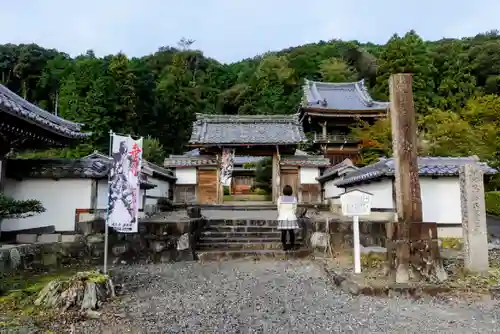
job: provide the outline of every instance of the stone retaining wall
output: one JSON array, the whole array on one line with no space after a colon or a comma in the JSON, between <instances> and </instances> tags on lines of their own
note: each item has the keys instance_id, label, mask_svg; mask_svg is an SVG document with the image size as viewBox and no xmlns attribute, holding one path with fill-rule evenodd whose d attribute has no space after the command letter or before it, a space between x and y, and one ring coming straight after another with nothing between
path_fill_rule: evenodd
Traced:
<instances>
[{"instance_id":1,"label":"stone retaining wall","mask_svg":"<svg viewBox=\"0 0 500 334\"><path fill-rule=\"evenodd\" d=\"M326 220L318 221L313 221L307 218L302 220L303 239L308 241L308 246L313 248L318 246L317 240L321 239L329 231L331 245L333 250L340 251L347 249L352 249L353 245L353 239L352 222L349 222L337 220L328 220L328 230ZM360 221L360 242L363 247L372 247L376 246L381 247L386 247L386 222L376 221L372 222L364 221Z\"/></svg>"},{"instance_id":2,"label":"stone retaining wall","mask_svg":"<svg viewBox=\"0 0 500 334\"><path fill-rule=\"evenodd\" d=\"M81 226L81 233L72 235L56 234L18 234L15 243L0 245L0 273L16 270L33 270L75 264L102 264L104 256L104 223L99 221L93 221ZM133 234L125 234L117 233L110 229L108 238L109 244L108 253L110 265L114 263L165 262L196 259L195 248L204 220L199 218L197 219L190 219L174 223L170 222L141 222L139 233Z\"/></svg>"}]
</instances>

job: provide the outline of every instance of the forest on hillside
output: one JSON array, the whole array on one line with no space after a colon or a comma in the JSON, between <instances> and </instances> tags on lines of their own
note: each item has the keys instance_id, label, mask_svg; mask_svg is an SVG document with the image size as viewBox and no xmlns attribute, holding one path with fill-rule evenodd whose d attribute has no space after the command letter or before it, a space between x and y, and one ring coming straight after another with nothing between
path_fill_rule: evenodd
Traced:
<instances>
[{"instance_id":1,"label":"forest on hillside","mask_svg":"<svg viewBox=\"0 0 500 334\"><path fill-rule=\"evenodd\" d=\"M67 119L86 124L86 130L93 133L91 140L71 148L41 152L23 152L24 156L65 157L78 157L96 150L107 152L109 129L121 133L129 133L149 138L145 153L150 160L160 163L165 155L184 152L196 113L227 114L291 114L297 112L301 97L301 87L304 78L321 81L341 82L365 79L373 97L379 100L388 100L388 79L391 73L406 72L413 73L414 100L419 118L419 138L421 154L462 156L475 154L495 166L500 164L500 33L493 31L462 39L444 39L437 41L425 41L413 30L402 36L393 35L385 45L336 40L319 42L268 53L234 63L224 64L204 56L191 40L183 39L175 46L160 47L155 53L139 58L129 58L123 53L98 58L91 50L73 59L61 50L47 49L35 44L22 45L0 44L0 82L28 100ZM390 124L386 119L371 126L360 123L353 131L363 142L363 163L368 163L382 155L387 156L391 154Z\"/></svg>"}]
</instances>

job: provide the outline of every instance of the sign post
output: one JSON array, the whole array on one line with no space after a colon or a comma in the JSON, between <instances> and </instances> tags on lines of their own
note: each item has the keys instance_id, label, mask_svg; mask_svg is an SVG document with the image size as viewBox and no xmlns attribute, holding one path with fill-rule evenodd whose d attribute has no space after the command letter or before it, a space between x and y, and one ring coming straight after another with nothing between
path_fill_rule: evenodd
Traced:
<instances>
[{"instance_id":1,"label":"sign post","mask_svg":"<svg viewBox=\"0 0 500 334\"><path fill-rule=\"evenodd\" d=\"M371 214L371 208L372 194L370 193L355 189L346 192L340 195L342 210L342 214L353 218L353 229L354 263L354 271L356 274L361 273L360 242L359 216L365 216Z\"/></svg>"}]
</instances>

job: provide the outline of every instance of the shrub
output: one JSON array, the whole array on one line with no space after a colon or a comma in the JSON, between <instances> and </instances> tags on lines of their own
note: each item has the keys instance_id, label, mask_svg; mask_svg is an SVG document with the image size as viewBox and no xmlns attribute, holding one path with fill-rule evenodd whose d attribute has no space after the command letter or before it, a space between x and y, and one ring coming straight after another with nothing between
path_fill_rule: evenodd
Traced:
<instances>
[{"instance_id":1,"label":"shrub","mask_svg":"<svg viewBox=\"0 0 500 334\"><path fill-rule=\"evenodd\" d=\"M500 191L492 191L490 192L486 192L485 195L486 212L497 216L500 216Z\"/></svg>"},{"instance_id":2,"label":"shrub","mask_svg":"<svg viewBox=\"0 0 500 334\"><path fill-rule=\"evenodd\" d=\"M255 194L260 195L267 195L268 193L269 192L264 189L257 188L256 190L255 188Z\"/></svg>"},{"instance_id":3,"label":"shrub","mask_svg":"<svg viewBox=\"0 0 500 334\"><path fill-rule=\"evenodd\" d=\"M230 188L229 186L224 186L223 189L223 194L226 195L231 195Z\"/></svg>"},{"instance_id":4,"label":"shrub","mask_svg":"<svg viewBox=\"0 0 500 334\"><path fill-rule=\"evenodd\" d=\"M0 219L7 218L23 218L32 216L41 213L45 212L45 209L40 201L36 200L16 200L10 197L0 194Z\"/></svg>"}]
</instances>

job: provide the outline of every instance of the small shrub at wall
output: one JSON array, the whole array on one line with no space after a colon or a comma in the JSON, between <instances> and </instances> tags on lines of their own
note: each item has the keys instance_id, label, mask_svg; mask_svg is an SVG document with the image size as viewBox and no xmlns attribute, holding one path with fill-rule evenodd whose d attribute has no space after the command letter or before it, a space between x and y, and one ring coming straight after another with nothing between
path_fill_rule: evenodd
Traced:
<instances>
[{"instance_id":1,"label":"small shrub at wall","mask_svg":"<svg viewBox=\"0 0 500 334\"><path fill-rule=\"evenodd\" d=\"M258 189L255 189L254 193L258 195L267 195L269 194L268 191L267 191L264 189L256 188Z\"/></svg>"},{"instance_id":2,"label":"small shrub at wall","mask_svg":"<svg viewBox=\"0 0 500 334\"><path fill-rule=\"evenodd\" d=\"M485 192L485 199L486 209L487 213L489 213L493 215L500 216L500 191L493 191L489 192Z\"/></svg>"},{"instance_id":3,"label":"small shrub at wall","mask_svg":"<svg viewBox=\"0 0 500 334\"><path fill-rule=\"evenodd\" d=\"M231 195L230 188L229 186L224 186L223 189L223 194L226 195Z\"/></svg>"}]
</instances>

